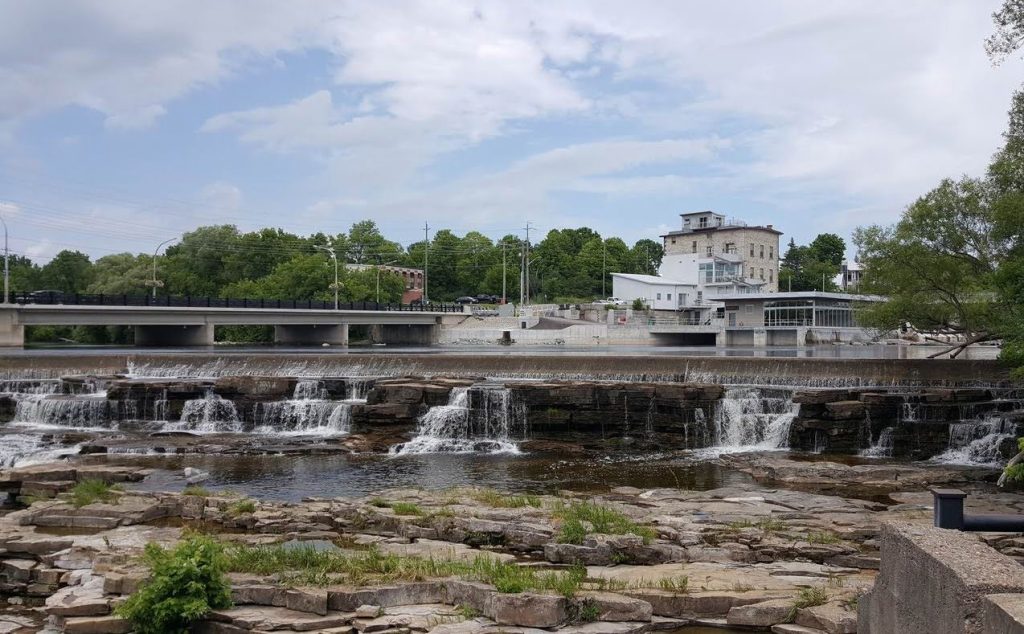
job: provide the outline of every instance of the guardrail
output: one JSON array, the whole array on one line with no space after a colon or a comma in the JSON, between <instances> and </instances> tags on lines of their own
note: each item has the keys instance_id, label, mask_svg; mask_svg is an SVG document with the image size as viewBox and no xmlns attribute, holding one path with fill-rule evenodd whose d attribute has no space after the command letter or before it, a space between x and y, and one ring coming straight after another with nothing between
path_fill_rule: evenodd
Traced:
<instances>
[{"instance_id":1,"label":"guardrail","mask_svg":"<svg viewBox=\"0 0 1024 634\"><path fill-rule=\"evenodd\" d=\"M21 305L125 306L146 307L222 308L309 310L335 310L333 300L298 300L170 296L135 295L42 293L12 293L11 303ZM337 310L463 313L463 306L453 304L398 304L361 301L359 302L339 302Z\"/></svg>"},{"instance_id":2,"label":"guardrail","mask_svg":"<svg viewBox=\"0 0 1024 634\"><path fill-rule=\"evenodd\" d=\"M968 515L964 514L964 501L967 494L960 490L933 488L934 512L934 527L964 531L1024 532L1024 515L1016 514L990 514Z\"/></svg>"}]
</instances>

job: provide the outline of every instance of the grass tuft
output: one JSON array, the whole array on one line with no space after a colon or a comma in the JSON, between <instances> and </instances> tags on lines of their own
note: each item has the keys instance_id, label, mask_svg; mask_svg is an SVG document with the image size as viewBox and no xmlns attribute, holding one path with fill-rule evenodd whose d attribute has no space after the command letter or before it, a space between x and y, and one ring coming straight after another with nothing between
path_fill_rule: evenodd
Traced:
<instances>
[{"instance_id":1,"label":"grass tuft","mask_svg":"<svg viewBox=\"0 0 1024 634\"><path fill-rule=\"evenodd\" d=\"M833 532L827 531L821 532L812 532L807 534L807 542L813 544L835 544L840 542L841 538Z\"/></svg>"},{"instance_id":2,"label":"grass tuft","mask_svg":"<svg viewBox=\"0 0 1024 634\"><path fill-rule=\"evenodd\" d=\"M108 484L99 479L88 479L77 483L70 491L70 498L72 505L79 508L93 503L99 502L108 503L116 501L117 497L123 490L119 485Z\"/></svg>"},{"instance_id":3,"label":"grass tuft","mask_svg":"<svg viewBox=\"0 0 1024 634\"><path fill-rule=\"evenodd\" d=\"M526 507L541 508L542 502L538 496L530 495L510 495L499 492L492 489L480 489L472 492L471 496L474 500L495 508L522 508Z\"/></svg>"},{"instance_id":4,"label":"grass tuft","mask_svg":"<svg viewBox=\"0 0 1024 634\"><path fill-rule=\"evenodd\" d=\"M256 505L254 501L249 499L244 499L233 503L227 508L227 514L232 517L234 517L248 513L254 513L256 509Z\"/></svg>"},{"instance_id":5,"label":"grass tuft","mask_svg":"<svg viewBox=\"0 0 1024 634\"><path fill-rule=\"evenodd\" d=\"M203 487L198 485L188 485L182 490L182 495L190 496L207 497L211 495L210 491Z\"/></svg>"},{"instance_id":6,"label":"grass tuft","mask_svg":"<svg viewBox=\"0 0 1024 634\"><path fill-rule=\"evenodd\" d=\"M825 604L829 598L828 594L823 587L805 587L800 590L788 615L788 621L793 621L799 609L811 607Z\"/></svg>"},{"instance_id":7,"label":"grass tuft","mask_svg":"<svg viewBox=\"0 0 1024 634\"><path fill-rule=\"evenodd\" d=\"M687 593L689 580L687 575L682 575L680 576L672 577L660 579L658 582L658 587L663 590L679 594Z\"/></svg>"},{"instance_id":8,"label":"grass tuft","mask_svg":"<svg viewBox=\"0 0 1024 634\"><path fill-rule=\"evenodd\" d=\"M614 535L632 534L640 536L646 544L658 536L652 528L639 525L622 513L610 507L595 503L583 501L555 507L554 516L561 520L562 524L558 539L560 543L581 544L587 533L585 523L590 524L594 533Z\"/></svg>"},{"instance_id":9,"label":"grass tuft","mask_svg":"<svg viewBox=\"0 0 1024 634\"><path fill-rule=\"evenodd\" d=\"M396 515L411 516L421 516L425 515L423 509L415 503L401 502L395 502L391 504L391 508Z\"/></svg>"}]
</instances>

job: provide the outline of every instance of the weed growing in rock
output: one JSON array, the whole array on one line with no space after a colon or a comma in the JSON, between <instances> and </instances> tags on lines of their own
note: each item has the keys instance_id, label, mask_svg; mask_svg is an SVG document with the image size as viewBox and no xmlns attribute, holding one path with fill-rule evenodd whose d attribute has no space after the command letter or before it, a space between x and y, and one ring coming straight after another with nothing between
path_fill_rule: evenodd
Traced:
<instances>
[{"instance_id":1,"label":"weed growing in rock","mask_svg":"<svg viewBox=\"0 0 1024 634\"><path fill-rule=\"evenodd\" d=\"M764 533L769 534L785 530L788 526L781 520L775 519L768 517L757 523L757 527L761 529Z\"/></svg>"},{"instance_id":2,"label":"weed growing in rock","mask_svg":"<svg viewBox=\"0 0 1024 634\"><path fill-rule=\"evenodd\" d=\"M734 582L732 585L732 592L743 593L751 591L755 589L752 585L739 582Z\"/></svg>"},{"instance_id":3,"label":"weed growing in rock","mask_svg":"<svg viewBox=\"0 0 1024 634\"><path fill-rule=\"evenodd\" d=\"M102 502L107 503L116 501L118 494L122 491L122 487L118 485L107 484L101 480L93 479L78 482L70 491L70 502L76 507L82 507L97 502Z\"/></svg>"},{"instance_id":4,"label":"weed growing in rock","mask_svg":"<svg viewBox=\"0 0 1024 634\"><path fill-rule=\"evenodd\" d=\"M805 587L800 590L788 615L788 621L794 620L799 609L822 605L827 602L829 598L827 593L823 587Z\"/></svg>"},{"instance_id":5,"label":"weed growing in rock","mask_svg":"<svg viewBox=\"0 0 1024 634\"><path fill-rule=\"evenodd\" d=\"M182 490L182 495L191 496L206 497L210 496L210 491L203 487L198 485L188 485Z\"/></svg>"},{"instance_id":6,"label":"weed growing in rock","mask_svg":"<svg viewBox=\"0 0 1024 634\"><path fill-rule=\"evenodd\" d=\"M227 510L228 515L233 517L248 513L253 513L256 509L256 505L253 500L245 499L244 500L240 500L230 505Z\"/></svg>"},{"instance_id":7,"label":"weed growing in rock","mask_svg":"<svg viewBox=\"0 0 1024 634\"><path fill-rule=\"evenodd\" d=\"M755 526L753 522L747 519L743 519L745 520L740 520L727 523L728 528L732 530L737 531L748 528L751 528Z\"/></svg>"},{"instance_id":8,"label":"weed growing in rock","mask_svg":"<svg viewBox=\"0 0 1024 634\"><path fill-rule=\"evenodd\" d=\"M495 508L522 508L526 507L541 508L542 502L538 496L528 495L509 495L490 489L481 489L473 492L471 496L474 500Z\"/></svg>"},{"instance_id":9,"label":"weed growing in rock","mask_svg":"<svg viewBox=\"0 0 1024 634\"><path fill-rule=\"evenodd\" d=\"M471 606L460 604L455 609L458 615L464 619L467 620L475 619L483 614L477 609Z\"/></svg>"},{"instance_id":10,"label":"weed growing in rock","mask_svg":"<svg viewBox=\"0 0 1024 634\"><path fill-rule=\"evenodd\" d=\"M841 540L835 533L824 531L822 532L812 532L807 535L807 542L813 544L832 544L839 543Z\"/></svg>"},{"instance_id":11,"label":"weed growing in rock","mask_svg":"<svg viewBox=\"0 0 1024 634\"><path fill-rule=\"evenodd\" d=\"M674 577L665 578L658 580L658 587L662 590L679 594L686 593L688 590L689 581L688 576L683 575Z\"/></svg>"},{"instance_id":12,"label":"weed growing in rock","mask_svg":"<svg viewBox=\"0 0 1024 634\"><path fill-rule=\"evenodd\" d=\"M598 620L601 614L600 607L598 603L592 598L586 598L569 604L569 621L575 623L592 622Z\"/></svg>"},{"instance_id":13,"label":"weed growing in rock","mask_svg":"<svg viewBox=\"0 0 1024 634\"><path fill-rule=\"evenodd\" d=\"M558 506L554 509L554 515L563 522L557 541L564 543L581 544L587 533L586 524L590 525L594 533L615 535L632 534L640 536L646 544L656 537L656 533L652 528L639 525L620 512L610 507L591 502L584 501Z\"/></svg>"},{"instance_id":14,"label":"weed growing in rock","mask_svg":"<svg viewBox=\"0 0 1024 634\"><path fill-rule=\"evenodd\" d=\"M390 505L396 515L413 516L423 516L425 514L421 507L414 503L402 502L395 502Z\"/></svg>"},{"instance_id":15,"label":"weed growing in rock","mask_svg":"<svg viewBox=\"0 0 1024 634\"><path fill-rule=\"evenodd\" d=\"M204 617L210 610L231 607L230 586L224 576L225 566L223 547L209 537L193 535L188 537L171 551L152 543L146 545L143 558L151 573L150 579L121 605L117 607L115 613L131 622L134 630L139 634L161 634L187 631L193 622Z\"/></svg>"},{"instance_id":16,"label":"weed growing in rock","mask_svg":"<svg viewBox=\"0 0 1024 634\"><path fill-rule=\"evenodd\" d=\"M390 508L391 504L386 500L380 497L374 497L367 503L370 505L379 508Z\"/></svg>"}]
</instances>

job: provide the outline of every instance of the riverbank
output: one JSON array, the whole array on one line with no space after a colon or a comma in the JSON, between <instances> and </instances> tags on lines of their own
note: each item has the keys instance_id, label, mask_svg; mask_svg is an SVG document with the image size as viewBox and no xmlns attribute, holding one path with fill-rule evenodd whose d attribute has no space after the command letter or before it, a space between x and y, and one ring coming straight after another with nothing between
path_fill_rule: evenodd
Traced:
<instances>
[{"instance_id":1,"label":"riverbank","mask_svg":"<svg viewBox=\"0 0 1024 634\"><path fill-rule=\"evenodd\" d=\"M627 634L699 626L740 626L762 632L779 623L794 622L811 632L855 632L857 598L870 587L879 564L877 538L882 522L896 519L926 523L930 515L925 497L913 491L890 491L884 501L735 485L700 492L674 488L615 487L602 493L512 494L483 488L391 489L360 497L319 496L292 503L264 501L196 485L179 492L136 492L133 482L151 475L146 469L71 463L6 471L0 484L28 507L0 518L0 541L7 594L41 610L22 614L35 628L44 614L53 632L122 632L128 627L109 612L148 577L137 557L145 543L172 545L192 530L209 534L231 552L232 608L216 611L198 631L233 632L276 630L373 633L379 631L471 634L519 628L555 628L567 632ZM102 499L82 498L82 482L120 483L116 489L99 488ZM975 505L1005 508L1005 501L983 489L971 496ZM53 500L40 499L46 490L58 495ZM922 482L905 479L912 490Z\"/></svg>"}]
</instances>

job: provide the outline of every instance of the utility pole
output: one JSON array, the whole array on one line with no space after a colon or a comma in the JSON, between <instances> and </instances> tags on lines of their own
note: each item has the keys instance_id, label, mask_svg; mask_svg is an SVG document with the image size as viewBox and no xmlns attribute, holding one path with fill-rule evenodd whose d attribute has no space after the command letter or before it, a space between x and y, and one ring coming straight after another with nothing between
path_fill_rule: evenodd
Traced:
<instances>
[{"instance_id":1,"label":"utility pole","mask_svg":"<svg viewBox=\"0 0 1024 634\"><path fill-rule=\"evenodd\" d=\"M157 288L164 285L162 281L157 280L157 259L160 249L165 245L177 239L176 237L164 241L159 244L154 251L152 263L152 278L149 282L148 285L152 286L152 296L155 300L157 296Z\"/></svg>"},{"instance_id":2,"label":"utility pole","mask_svg":"<svg viewBox=\"0 0 1024 634\"><path fill-rule=\"evenodd\" d=\"M338 260L335 248L333 244L329 246L314 245L316 249L322 250L329 254L333 261L334 265L334 282L331 286L334 291L334 310L338 310L339 306L339 290L340 286L339 281L339 277Z\"/></svg>"},{"instance_id":3,"label":"utility pole","mask_svg":"<svg viewBox=\"0 0 1024 634\"><path fill-rule=\"evenodd\" d=\"M425 306L428 302L428 273L429 251L429 224L425 222L424 231L425 231L424 252L424 263L423 286L423 293L421 303Z\"/></svg>"},{"instance_id":4,"label":"utility pole","mask_svg":"<svg viewBox=\"0 0 1024 634\"><path fill-rule=\"evenodd\" d=\"M6 222L1 216L0 221L3 225L4 231L4 292L3 303L6 304L10 303L9 282L9 259L8 236L8 230Z\"/></svg>"},{"instance_id":5,"label":"utility pole","mask_svg":"<svg viewBox=\"0 0 1024 634\"><path fill-rule=\"evenodd\" d=\"M607 255L606 242L602 240L603 255L602 270L602 299L607 298L606 289L606 269Z\"/></svg>"},{"instance_id":6,"label":"utility pole","mask_svg":"<svg viewBox=\"0 0 1024 634\"><path fill-rule=\"evenodd\" d=\"M503 252L502 261L502 304L507 304L506 291L506 259L507 243L503 239L502 246L502 254Z\"/></svg>"},{"instance_id":7,"label":"utility pole","mask_svg":"<svg viewBox=\"0 0 1024 634\"><path fill-rule=\"evenodd\" d=\"M530 289L529 260L530 238L531 222L527 221L525 229L526 235L526 241L524 247L524 283L525 291L523 304L528 306L530 298Z\"/></svg>"}]
</instances>

